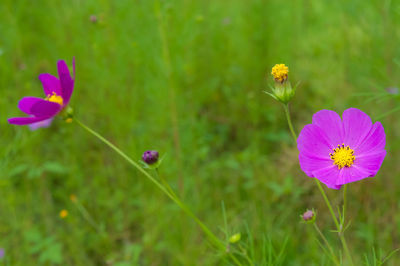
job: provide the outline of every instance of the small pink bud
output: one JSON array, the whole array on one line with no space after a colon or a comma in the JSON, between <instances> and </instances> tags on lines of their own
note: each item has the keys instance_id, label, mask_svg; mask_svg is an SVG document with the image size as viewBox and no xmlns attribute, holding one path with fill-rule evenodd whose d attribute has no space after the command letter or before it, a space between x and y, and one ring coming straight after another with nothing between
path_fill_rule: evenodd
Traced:
<instances>
[{"instance_id":1,"label":"small pink bud","mask_svg":"<svg viewBox=\"0 0 400 266\"><path fill-rule=\"evenodd\" d=\"M302 219L306 222L311 222L315 221L315 215L314 211L310 210L308 210L302 215Z\"/></svg>"},{"instance_id":2,"label":"small pink bud","mask_svg":"<svg viewBox=\"0 0 400 266\"><path fill-rule=\"evenodd\" d=\"M91 15L90 17L90 21L93 23L97 23L98 21L98 19L96 15Z\"/></svg>"}]
</instances>

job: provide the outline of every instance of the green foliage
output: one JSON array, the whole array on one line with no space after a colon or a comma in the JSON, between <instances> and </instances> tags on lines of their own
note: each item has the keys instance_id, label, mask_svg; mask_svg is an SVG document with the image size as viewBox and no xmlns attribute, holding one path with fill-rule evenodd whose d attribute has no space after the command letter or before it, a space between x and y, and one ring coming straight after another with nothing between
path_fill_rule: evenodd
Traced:
<instances>
[{"instance_id":1,"label":"green foliage","mask_svg":"<svg viewBox=\"0 0 400 266\"><path fill-rule=\"evenodd\" d=\"M362 1L279 0L129 1L54 1L2 0L0 4L0 246L6 249L5 261L12 265L227 265L226 257L212 249L199 228L149 182L112 152L77 126L56 119L50 128L31 132L28 128L9 125L5 118L22 114L17 108L17 101L25 95L43 97L38 75L44 72L56 74L56 60L65 59L69 65L76 56L76 87L71 103L76 115L138 161L145 150L155 149L166 156L159 171L197 215L222 239L240 231L242 237L235 247L242 262L246 265L247 257L259 265L330 265L329 257L322 252L311 228L298 222L298 216L306 209L315 208L318 212L318 223L333 245L340 248L328 212L313 182L299 170L296 147L292 141L281 106L264 92L273 81L268 72L275 63L284 63L290 67L290 80L294 84L301 80L290 107L295 128L298 132L318 109L330 109L340 112L351 106L361 108L375 120L379 117L386 130L388 155L377 177L349 185L348 213L346 218L352 222L346 233L357 264L377 262L399 246L398 231L400 224L399 206L400 178L398 169L400 124L396 121L399 96L386 93L388 88L399 86L400 2L385 0ZM89 221L69 197L74 194L90 215ZM333 203L340 203L341 192L328 191ZM400 261L398 253L394 253L387 265L398 265ZM220 206L222 200L226 207L226 227L223 231L224 219ZM58 215L63 208L70 214L63 220ZM379 254L372 253L373 247L379 247Z\"/></svg>"},{"instance_id":2,"label":"green foliage","mask_svg":"<svg viewBox=\"0 0 400 266\"><path fill-rule=\"evenodd\" d=\"M63 261L62 250L62 245L56 242L55 237L51 236L47 237L42 236L40 232L37 228L33 228L24 233L24 240L29 244L28 253L31 255L36 255L38 256L37 260L40 264L44 264L48 263L53 264L59 264Z\"/></svg>"}]
</instances>

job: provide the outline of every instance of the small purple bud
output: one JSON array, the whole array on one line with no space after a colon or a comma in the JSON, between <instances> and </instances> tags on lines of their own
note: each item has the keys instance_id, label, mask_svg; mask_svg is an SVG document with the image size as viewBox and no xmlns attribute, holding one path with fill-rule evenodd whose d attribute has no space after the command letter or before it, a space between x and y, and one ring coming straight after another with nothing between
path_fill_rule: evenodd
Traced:
<instances>
[{"instance_id":1,"label":"small purple bud","mask_svg":"<svg viewBox=\"0 0 400 266\"><path fill-rule=\"evenodd\" d=\"M5 253L4 249L2 248L0 248L0 259L2 259L4 257Z\"/></svg>"},{"instance_id":2,"label":"small purple bud","mask_svg":"<svg viewBox=\"0 0 400 266\"><path fill-rule=\"evenodd\" d=\"M386 91L390 94L397 95L399 93L399 89L396 87L390 87L386 88Z\"/></svg>"},{"instance_id":3,"label":"small purple bud","mask_svg":"<svg viewBox=\"0 0 400 266\"><path fill-rule=\"evenodd\" d=\"M91 15L90 17L90 21L93 23L97 23L98 19L96 15Z\"/></svg>"},{"instance_id":4,"label":"small purple bud","mask_svg":"<svg viewBox=\"0 0 400 266\"><path fill-rule=\"evenodd\" d=\"M149 151L144 152L142 158L144 162L150 165L151 165L157 162L159 157L159 153L158 152L153 150L149 150Z\"/></svg>"},{"instance_id":5,"label":"small purple bud","mask_svg":"<svg viewBox=\"0 0 400 266\"><path fill-rule=\"evenodd\" d=\"M306 221L311 221L314 217L314 212L311 210L307 210L302 216L303 220Z\"/></svg>"}]
</instances>

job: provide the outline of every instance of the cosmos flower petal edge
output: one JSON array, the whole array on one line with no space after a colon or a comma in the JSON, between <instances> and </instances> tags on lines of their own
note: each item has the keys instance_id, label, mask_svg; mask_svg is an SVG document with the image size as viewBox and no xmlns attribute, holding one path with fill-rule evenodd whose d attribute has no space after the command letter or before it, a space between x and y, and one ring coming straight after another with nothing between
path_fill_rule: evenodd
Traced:
<instances>
[{"instance_id":1,"label":"cosmos flower petal edge","mask_svg":"<svg viewBox=\"0 0 400 266\"><path fill-rule=\"evenodd\" d=\"M40 74L39 77L38 77L42 84L44 91L45 95L51 95L54 91L57 95L61 95L61 87L60 80L56 77L52 75L47 73L42 73L44 74Z\"/></svg>"},{"instance_id":2,"label":"cosmos flower petal edge","mask_svg":"<svg viewBox=\"0 0 400 266\"><path fill-rule=\"evenodd\" d=\"M380 122L373 124L369 116L360 110L355 108L351 108L344 111L341 120L339 115L333 111L327 110L322 110L313 115L312 123L305 126L300 133L297 141L299 152L299 161L301 169L310 177L316 178L329 187L333 189L339 189L342 185L375 176L379 170L386 155L385 146L385 134L384 129Z\"/></svg>"},{"instance_id":3,"label":"cosmos flower petal edge","mask_svg":"<svg viewBox=\"0 0 400 266\"><path fill-rule=\"evenodd\" d=\"M31 130L35 130L39 128L46 128L50 126L54 118L52 118L54 117L50 118L34 123L28 125Z\"/></svg>"},{"instance_id":4,"label":"cosmos flower petal edge","mask_svg":"<svg viewBox=\"0 0 400 266\"><path fill-rule=\"evenodd\" d=\"M21 125L28 125L39 122L43 121L49 118L41 117L36 117L30 116L32 117L17 117L8 119L8 121L10 124Z\"/></svg>"},{"instance_id":5,"label":"cosmos flower petal edge","mask_svg":"<svg viewBox=\"0 0 400 266\"><path fill-rule=\"evenodd\" d=\"M335 112L330 110L321 110L319 111L313 115L312 120L312 124L316 125L322 129L331 143L339 143L343 142L344 131L340 116Z\"/></svg>"},{"instance_id":6,"label":"cosmos flower petal edge","mask_svg":"<svg viewBox=\"0 0 400 266\"><path fill-rule=\"evenodd\" d=\"M74 79L71 77L70 72L66 63L64 60L59 60L57 64L58 72L60 80L62 90L61 95L67 105L69 101L73 91L74 83ZM75 61L73 58L73 71L75 77Z\"/></svg>"},{"instance_id":7,"label":"cosmos flower petal edge","mask_svg":"<svg viewBox=\"0 0 400 266\"><path fill-rule=\"evenodd\" d=\"M23 112L29 115L33 115L31 111L33 105L43 100L42 98L27 96L29 97L23 97L18 103L18 108Z\"/></svg>"},{"instance_id":8,"label":"cosmos flower petal edge","mask_svg":"<svg viewBox=\"0 0 400 266\"><path fill-rule=\"evenodd\" d=\"M358 147L369 133L372 126L372 122L369 116L360 110L355 108L349 108L343 112L343 125L345 133L344 143L350 146L354 149Z\"/></svg>"}]
</instances>

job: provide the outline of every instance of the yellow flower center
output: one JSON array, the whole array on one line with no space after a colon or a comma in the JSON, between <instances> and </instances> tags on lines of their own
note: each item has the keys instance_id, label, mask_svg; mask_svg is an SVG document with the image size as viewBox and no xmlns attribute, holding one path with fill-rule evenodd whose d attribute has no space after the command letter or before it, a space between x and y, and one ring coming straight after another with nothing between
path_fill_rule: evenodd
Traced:
<instances>
[{"instance_id":1,"label":"yellow flower center","mask_svg":"<svg viewBox=\"0 0 400 266\"><path fill-rule=\"evenodd\" d=\"M337 165L339 169L343 168L344 167L350 167L354 162L355 158L354 154L354 150L350 149L350 147L343 144L342 145L338 145L338 148L333 149L334 153L329 153L330 157L333 161L334 165Z\"/></svg>"},{"instance_id":2,"label":"yellow flower center","mask_svg":"<svg viewBox=\"0 0 400 266\"><path fill-rule=\"evenodd\" d=\"M61 105L62 107L63 103L63 98L55 93L54 91L53 94L50 94L44 99L48 101L57 103Z\"/></svg>"},{"instance_id":3,"label":"yellow flower center","mask_svg":"<svg viewBox=\"0 0 400 266\"><path fill-rule=\"evenodd\" d=\"M281 82L281 83L287 79L289 71L289 68L284 64L276 64L272 69L271 73L273 76L275 80Z\"/></svg>"}]
</instances>

